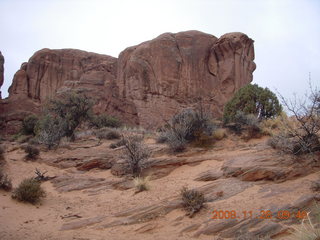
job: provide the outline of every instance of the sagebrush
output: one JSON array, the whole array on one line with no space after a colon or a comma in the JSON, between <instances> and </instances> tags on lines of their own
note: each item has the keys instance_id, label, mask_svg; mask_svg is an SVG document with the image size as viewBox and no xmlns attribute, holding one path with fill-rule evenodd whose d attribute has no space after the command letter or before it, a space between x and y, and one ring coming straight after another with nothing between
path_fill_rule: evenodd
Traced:
<instances>
[{"instance_id":1,"label":"sagebrush","mask_svg":"<svg viewBox=\"0 0 320 240\"><path fill-rule=\"evenodd\" d=\"M2 189L6 191L10 191L12 189L12 185L11 180L8 176L7 174L3 173L3 172L0 168L0 189Z\"/></svg>"},{"instance_id":2,"label":"sagebrush","mask_svg":"<svg viewBox=\"0 0 320 240\"><path fill-rule=\"evenodd\" d=\"M142 170L147 167L146 162L151 154L151 153L147 146L143 144L142 140L144 139L142 137L140 138L136 136L123 136L123 141L124 145L123 156L129 171L134 177L140 176Z\"/></svg>"},{"instance_id":3,"label":"sagebrush","mask_svg":"<svg viewBox=\"0 0 320 240\"><path fill-rule=\"evenodd\" d=\"M186 148L186 144L190 142L194 141L200 138L200 136L211 136L216 127L212 121L211 117L209 113L203 109L201 104L197 110L191 109L184 109L180 112L172 117L170 121L168 121L162 134L162 138L167 140L165 141L171 149L176 152L182 151Z\"/></svg>"},{"instance_id":4,"label":"sagebrush","mask_svg":"<svg viewBox=\"0 0 320 240\"><path fill-rule=\"evenodd\" d=\"M33 178L27 178L22 181L17 188L13 191L12 198L18 200L18 201L27 202L34 204L40 202L41 198L45 197L45 191L41 188L41 183Z\"/></svg>"},{"instance_id":5,"label":"sagebrush","mask_svg":"<svg viewBox=\"0 0 320 240\"><path fill-rule=\"evenodd\" d=\"M203 206L204 206L205 200L204 194L202 192L192 189L188 189L187 187L183 187L181 191L181 195L182 201L183 206L186 211L188 216L192 218L194 214L200 211Z\"/></svg>"},{"instance_id":6,"label":"sagebrush","mask_svg":"<svg viewBox=\"0 0 320 240\"><path fill-rule=\"evenodd\" d=\"M25 147L24 146L24 150L27 155L24 157L28 160L33 160L37 159L38 155L39 157L40 151L36 146L29 144Z\"/></svg>"}]
</instances>

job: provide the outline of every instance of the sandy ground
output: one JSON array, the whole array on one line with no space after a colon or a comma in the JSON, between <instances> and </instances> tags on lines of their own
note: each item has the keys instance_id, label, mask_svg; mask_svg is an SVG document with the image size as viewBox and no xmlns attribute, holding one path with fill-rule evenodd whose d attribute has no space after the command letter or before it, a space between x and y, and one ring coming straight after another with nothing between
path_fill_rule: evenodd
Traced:
<instances>
[{"instance_id":1,"label":"sandy ground","mask_svg":"<svg viewBox=\"0 0 320 240\"><path fill-rule=\"evenodd\" d=\"M44 182L42 186L46 192L46 196L40 204L34 205L18 202L12 199L10 194L0 189L0 240L56 240L61 239L68 240L75 239L79 240L126 239L160 239L218 239L213 236L201 235L194 238L194 231L180 233L183 229L198 223L220 221L211 219L215 210L235 210L242 218L244 211L259 215L261 210L269 210L275 205L280 206L290 203L299 196L309 194L310 190L305 185L318 178L320 174L314 173L305 177L278 183L259 181L254 183L248 188L234 196L206 204L206 208L192 218L187 217L182 209L177 209L166 215L144 223L103 228L101 223L94 224L73 230L60 230L65 223L91 218L103 217L105 222L113 218L113 215L123 211L155 204L165 199L170 200L179 194L180 189L184 186L191 188L205 186L209 182L193 181L197 175L210 169L220 169L224 161L216 160L214 156L212 160L203 161L196 165L183 165L173 170L168 176L150 181L151 189L148 191L135 194L134 189L124 190L103 189L92 192L85 190L60 193L55 189L50 181ZM27 177L34 177L34 169L46 170L50 176L71 175L69 174L96 177L100 177L108 179L116 179L109 170L93 169L85 173L77 171L73 168L63 169L45 164L43 160L33 162L23 160L24 156L23 150L17 149L6 153L6 164L4 169L11 179L14 187L18 185L20 181ZM237 145L227 139L216 145L214 149L208 150L214 155L218 152L230 154L230 149L234 148L232 154L236 156L241 150L237 149ZM51 156L59 155L59 152L41 153L41 159ZM103 144L94 150L97 151L108 151ZM242 144L249 146L265 139ZM215 181L223 187L224 179L219 179ZM280 237L277 239L288 239Z\"/></svg>"}]
</instances>

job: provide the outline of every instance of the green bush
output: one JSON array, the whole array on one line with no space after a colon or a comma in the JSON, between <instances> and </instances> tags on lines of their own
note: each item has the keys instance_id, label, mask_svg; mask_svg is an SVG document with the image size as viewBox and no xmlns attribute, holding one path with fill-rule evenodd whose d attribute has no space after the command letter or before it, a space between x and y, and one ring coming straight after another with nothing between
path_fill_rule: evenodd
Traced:
<instances>
[{"instance_id":1,"label":"green bush","mask_svg":"<svg viewBox=\"0 0 320 240\"><path fill-rule=\"evenodd\" d=\"M28 144L24 149L24 150L27 155L24 157L28 160L34 160L39 156L40 150L36 147L30 144Z\"/></svg>"},{"instance_id":2,"label":"green bush","mask_svg":"<svg viewBox=\"0 0 320 240\"><path fill-rule=\"evenodd\" d=\"M58 117L62 119L64 123L65 127L65 136L70 137L73 141L74 137L74 132L77 127L83 122L90 119L92 107L94 103L90 98L83 94L74 92L69 92L62 94L58 97L49 101L48 106L47 104L46 110L53 115Z\"/></svg>"},{"instance_id":3,"label":"green bush","mask_svg":"<svg viewBox=\"0 0 320 240\"><path fill-rule=\"evenodd\" d=\"M237 91L231 100L225 105L224 110L224 114L223 118L225 123L235 122L235 117L238 111L242 111L245 114L251 114L255 115L259 119L264 119L271 118L277 116L281 113L282 109L280 104L276 95L267 88L262 88L255 84L248 84Z\"/></svg>"},{"instance_id":4,"label":"green bush","mask_svg":"<svg viewBox=\"0 0 320 240\"><path fill-rule=\"evenodd\" d=\"M181 191L181 195L182 201L183 206L186 211L188 216L191 217L196 213L200 211L200 210L203 206L205 202L204 194L196 190L189 190L188 188L184 187L183 187Z\"/></svg>"},{"instance_id":5,"label":"green bush","mask_svg":"<svg viewBox=\"0 0 320 240\"><path fill-rule=\"evenodd\" d=\"M91 126L98 128L102 128L106 127L115 128L121 127L122 124L120 120L115 117L110 116L103 114L99 115L93 115L91 118L90 122Z\"/></svg>"},{"instance_id":6,"label":"green bush","mask_svg":"<svg viewBox=\"0 0 320 240\"><path fill-rule=\"evenodd\" d=\"M30 135L35 135L36 133L36 127L38 120L38 118L34 115L30 115L26 117L25 117L22 122L22 127L21 131L23 134Z\"/></svg>"},{"instance_id":7,"label":"green bush","mask_svg":"<svg viewBox=\"0 0 320 240\"><path fill-rule=\"evenodd\" d=\"M29 202L33 204L39 202L41 198L45 196L45 192L44 191L41 187L41 183L33 178L27 178L29 179L24 179L14 191L12 197L13 198L19 200L17 201Z\"/></svg>"}]
</instances>

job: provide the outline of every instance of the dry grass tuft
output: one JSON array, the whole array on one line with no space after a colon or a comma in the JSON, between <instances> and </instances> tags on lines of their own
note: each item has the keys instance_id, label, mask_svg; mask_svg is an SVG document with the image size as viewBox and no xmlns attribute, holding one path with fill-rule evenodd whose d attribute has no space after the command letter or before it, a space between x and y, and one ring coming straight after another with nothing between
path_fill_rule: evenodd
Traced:
<instances>
[{"instance_id":1,"label":"dry grass tuft","mask_svg":"<svg viewBox=\"0 0 320 240\"><path fill-rule=\"evenodd\" d=\"M148 176L146 177L136 177L133 179L134 185L136 189L136 193L143 192L141 191L146 191L150 189L149 180L150 182L150 177Z\"/></svg>"},{"instance_id":2,"label":"dry grass tuft","mask_svg":"<svg viewBox=\"0 0 320 240\"><path fill-rule=\"evenodd\" d=\"M226 131L225 129L221 128L218 129L213 132L213 139L215 140L219 140L217 141L221 140L227 136Z\"/></svg>"}]
</instances>

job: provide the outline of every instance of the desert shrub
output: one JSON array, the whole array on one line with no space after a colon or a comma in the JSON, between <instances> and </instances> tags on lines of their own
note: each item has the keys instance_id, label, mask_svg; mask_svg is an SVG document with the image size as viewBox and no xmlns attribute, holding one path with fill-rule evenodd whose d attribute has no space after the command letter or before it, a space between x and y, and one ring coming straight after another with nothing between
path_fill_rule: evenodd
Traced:
<instances>
[{"instance_id":1,"label":"desert shrub","mask_svg":"<svg viewBox=\"0 0 320 240\"><path fill-rule=\"evenodd\" d=\"M40 150L36 147L30 144L28 144L24 149L24 150L27 155L24 157L28 160L34 160L39 156L40 152Z\"/></svg>"},{"instance_id":2,"label":"desert shrub","mask_svg":"<svg viewBox=\"0 0 320 240\"><path fill-rule=\"evenodd\" d=\"M181 194L182 201L183 207L186 211L188 216L191 217L200 210L203 206L205 202L204 194L196 190L192 189L191 190L186 187L183 187L180 194Z\"/></svg>"},{"instance_id":3,"label":"desert shrub","mask_svg":"<svg viewBox=\"0 0 320 240\"><path fill-rule=\"evenodd\" d=\"M23 133L19 132L19 133L12 135L10 140L13 141L15 141L19 143L24 143L28 142L31 137L31 135L24 135Z\"/></svg>"},{"instance_id":4,"label":"desert shrub","mask_svg":"<svg viewBox=\"0 0 320 240\"><path fill-rule=\"evenodd\" d=\"M248 84L238 90L230 101L225 105L223 118L225 123L235 122L235 117L238 111L242 111L245 114L251 114L255 115L259 119L265 119L274 117L280 114L282 110L281 106L276 95L267 88L262 88L255 84Z\"/></svg>"},{"instance_id":5,"label":"desert shrub","mask_svg":"<svg viewBox=\"0 0 320 240\"><path fill-rule=\"evenodd\" d=\"M150 178L148 177L135 177L133 180L135 188L136 188L136 193L149 190L150 189L149 182Z\"/></svg>"},{"instance_id":6,"label":"desert shrub","mask_svg":"<svg viewBox=\"0 0 320 240\"><path fill-rule=\"evenodd\" d=\"M21 131L23 134L30 135L35 135L36 133L36 126L38 121L38 117L34 115L29 115L24 118L22 122L22 127Z\"/></svg>"},{"instance_id":7,"label":"desert shrub","mask_svg":"<svg viewBox=\"0 0 320 240\"><path fill-rule=\"evenodd\" d=\"M231 124L229 124L225 125L238 134L243 134L241 133L245 132L243 136L246 140L253 138L262 136L261 135L261 131L260 124L258 119L255 115L251 114L245 114L245 113L241 111L237 111L235 115Z\"/></svg>"},{"instance_id":8,"label":"desert shrub","mask_svg":"<svg viewBox=\"0 0 320 240\"><path fill-rule=\"evenodd\" d=\"M319 180L317 181L312 182L311 186L311 190L315 192L319 192L320 190L320 181Z\"/></svg>"},{"instance_id":9,"label":"desert shrub","mask_svg":"<svg viewBox=\"0 0 320 240\"><path fill-rule=\"evenodd\" d=\"M6 191L10 191L12 189L12 185L11 181L6 174L3 173L1 169L0 170L0 189L2 189Z\"/></svg>"},{"instance_id":10,"label":"desert shrub","mask_svg":"<svg viewBox=\"0 0 320 240\"><path fill-rule=\"evenodd\" d=\"M261 133L264 135L272 136L273 135L278 131L281 126L281 119L287 117L285 113L283 112L278 116L274 118L266 119L265 119L260 122Z\"/></svg>"},{"instance_id":11,"label":"desert shrub","mask_svg":"<svg viewBox=\"0 0 320 240\"><path fill-rule=\"evenodd\" d=\"M183 152L186 148L187 144L187 140L183 137L183 134L179 134L179 130L182 130L180 129L176 129L176 131L168 131L167 134L167 140L166 142L171 150L174 152Z\"/></svg>"},{"instance_id":12,"label":"desert shrub","mask_svg":"<svg viewBox=\"0 0 320 240\"><path fill-rule=\"evenodd\" d=\"M120 147L125 145L125 141L127 141L123 138L121 138L121 139L114 143L111 143L109 147L113 149Z\"/></svg>"},{"instance_id":13,"label":"desert shrub","mask_svg":"<svg viewBox=\"0 0 320 240\"><path fill-rule=\"evenodd\" d=\"M90 125L97 128L102 128L106 127L115 128L121 127L122 123L121 122L118 118L110 116L103 114L99 115L95 115L91 116L90 121Z\"/></svg>"},{"instance_id":14,"label":"desert shrub","mask_svg":"<svg viewBox=\"0 0 320 240\"><path fill-rule=\"evenodd\" d=\"M127 137L123 137L124 148L123 155L124 153L124 158L129 171L134 176L140 176L141 171L146 167L146 161L149 157L150 156L150 152L148 148L142 143L142 138L140 138L136 136L125 136Z\"/></svg>"},{"instance_id":15,"label":"desert shrub","mask_svg":"<svg viewBox=\"0 0 320 240\"><path fill-rule=\"evenodd\" d=\"M120 139L121 137L120 133L116 130L108 128L103 128L99 129L94 132L95 136L101 140L102 139L106 139L110 140L115 139Z\"/></svg>"},{"instance_id":16,"label":"desert shrub","mask_svg":"<svg viewBox=\"0 0 320 240\"><path fill-rule=\"evenodd\" d=\"M63 119L47 114L49 115L46 115L40 119L37 128L37 136L38 142L45 145L49 149L51 149L59 144L60 140L65 134L65 130L66 126L65 121L63 121Z\"/></svg>"},{"instance_id":17,"label":"desert shrub","mask_svg":"<svg viewBox=\"0 0 320 240\"><path fill-rule=\"evenodd\" d=\"M64 123L64 136L71 137L69 138L74 139L74 132L77 127L83 122L90 119L92 107L94 103L90 98L85 95L81 93L71 92L61 94L58 98L50 100L46 107L46 111L57 117L61 118Z\"/></svg>"},{"instance_id":18,"label":"desert shrub","mask_svg":"<svg viewBox=\"0 0 320 240\"><path fill-rule=\"evenodd\" d=\"M203 110L201 105L198 110L189 109L185 109L173 116L171 120L167 122L165 133L167 137L167 143L173 151L183 151L185 148L187 143L197 140L201 136L211 136L216 127L212 122L209 114Z\"/></svg>"},{"instance_id":19,"label":"desert shrub","mask_svg":"<svg viewBox=\"0 0 320 240\"><path fill-rule=\"evenodd\" d=\"M39 202L41 198L45 196L45 192L44 191L41 187L41 183L33 178L26 178L28 179L24 179L14 191L12 197L13 198L19 200L17 201L29 202L33 204Z\"/></svg>"},{"instance_id":20,"label":"desert shrub","mask_svg":"<svg viewBox=\"0 0 320 240\"><path fill-rule=\"evenodd\" d=\"M3 161L5 157L4 156L5 150L3 146L1 144L0 147L0 162L2 159Z\"/></svg>"},{"instance_id":21,"label":"desert shrub","mask_svg":"<svg viewBox=\"0 0 320 240\"><path fill-rule=\"evenodd\" d=\"M298 101L295 97L294 100L286 100L282 95L281 97L283 104L289 112L294 116L289 119L287 118L282 118L282 126L278 134L274 136L271 142L272 146L285 152L291 153L297 155L316 152L320 151L320 140L319 136L320 130L320 116L319 111L320 91L315 90L310 87L311 92L308 94L306 99ZM276 144L282 142L280 141L286 141L288 145Z\"/></svg>"},{"instance_id":22,"label":"desert shrub","mask_svg":"<svg viewBox=\"0 0 320 240\"><path fill-rule=\"evenodd\" d=\"M161 131L158 135L156 139L156 142L159 143L166 143L168 140L168 133L165 131Z\"/></svg>"}]
</instances>

